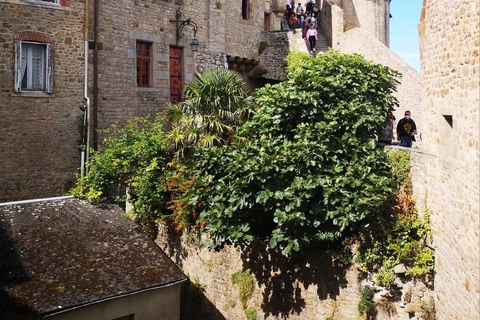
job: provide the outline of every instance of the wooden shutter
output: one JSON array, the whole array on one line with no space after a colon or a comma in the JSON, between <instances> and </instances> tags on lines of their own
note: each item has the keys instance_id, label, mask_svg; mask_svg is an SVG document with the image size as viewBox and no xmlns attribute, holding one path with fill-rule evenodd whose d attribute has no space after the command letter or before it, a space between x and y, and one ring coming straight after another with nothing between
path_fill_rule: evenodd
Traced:
<instances>
[{"instance_id":1,"label":"wooden shutter","mask_svg":"<svg viewBox=\"0 0 480 320\"><path fill-rule=\"evenodd\" d=\"M53 93L53 82L54 68L53 63L54 58L53 45L49 43L46 48L46 77L46 82L45 86L46 90L46 93Z\"/></svg>"}]
</instances>

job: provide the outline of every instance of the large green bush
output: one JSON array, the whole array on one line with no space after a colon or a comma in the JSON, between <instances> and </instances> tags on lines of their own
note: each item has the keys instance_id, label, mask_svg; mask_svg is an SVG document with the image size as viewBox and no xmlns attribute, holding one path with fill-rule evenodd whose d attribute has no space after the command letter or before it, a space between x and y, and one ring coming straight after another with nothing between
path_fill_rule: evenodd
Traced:
<instances>
[{"instance_id":1,"label":"large green bush","mask_svg":"<svg viewBox=\"0 0 480 320\"><path fill-rule=\"evenodd\" d=\"M210 234L207 246L220 249L226 243L243 244L257 237L270 239L270 247L279 247L285 255L313 242L337 240L353 229L367 216L380 212L393 192L389 166L385 152L375 146L375 134L398 103L392 95L396 88L396 73L389 68L366 61L360 55L344 55L331 51L316 58L305 55L290 55L286 81L279 84L267 86L257 91L255 99L260 108L252 120L244 125L240 133L247 139L228 148L217 147L197 153L195 161L198 174L196 194L192 199L192 203L203 205L201 217L208 224L204 230Z\"/></svg>"}]
</instances>

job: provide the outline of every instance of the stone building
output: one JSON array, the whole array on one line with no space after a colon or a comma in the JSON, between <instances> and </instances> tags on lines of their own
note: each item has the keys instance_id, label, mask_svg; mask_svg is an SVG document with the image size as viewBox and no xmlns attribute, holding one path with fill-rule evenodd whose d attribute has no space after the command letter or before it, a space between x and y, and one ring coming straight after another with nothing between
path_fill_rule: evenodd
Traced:
<instances>
[{"instance_id":1,"label":"stone building","mask_svg":"<svg viewBox=\"0 0 480 320\"><path fill-rule=\"evenodd\" d=\"M84 106L84 18L85 2L76 0L0 0L0 15L1 19L0 36L0 87L0 201L50 196L64 193L71 183L80 164L80 155L78 148L81 139L82 113L80 108Z\"/></svg>"},{"instance_id":2,"label":"stone building","mask_svg":"<svg viewBox=\"0 0 480 320\"><path fill-rule=\"evenodd\" d=\"M180 286L187 279L182 272L151 239L141 232L134 222L120 215L124 212L117 205L100 208L69 197L62 197L39 201L28 201L4 203L0 204L0 275L0 312L3 320L26 319L74 320L83 319L180 320Z\"/></svg>"},{"instance_id":3,"label":"stone building","mask_svg":"<svg viewBox=\"0 0 480 320\"><path fill-rule=\"evenodd\" d=\"M436 251L436 270L435 283L437 319L478 319L480 315L480 261L479 257L480 247L479 229L480 199L479 133L480 129L479 48L480 44L479 29L479 2L475 0L456 2L441 0L424 0L423 10L419 27L423 96L422 107L424 111L424 154L414 154L414 190L417 190L417 203L425 203L431 213L434 246Z\"/></svg>"},{"instance_id":4,"label":"stone building","mask_svg":"<svg viewBox=\"0 0 480 320\"><path fill-rule=\"evenodd\" d=\"M89 160L79 150L80 146L97 148L102 138L99 130L121 124L133 116L153 116L167 103L181 100L182 87L194 78L194 73L213 67L228 67L239 71L246 77L258 63L260 34L274 25L273 2L257 0L213 1L174 0L122 1L100 0L0 0L0 14L2 18L0 58L0 147L1 151L0 182L0 201L45 197L64 194L72 185L83 161ZM198 51L193 52L189 44L193 38L200 43Z\"/></svg>"}]
</instances>

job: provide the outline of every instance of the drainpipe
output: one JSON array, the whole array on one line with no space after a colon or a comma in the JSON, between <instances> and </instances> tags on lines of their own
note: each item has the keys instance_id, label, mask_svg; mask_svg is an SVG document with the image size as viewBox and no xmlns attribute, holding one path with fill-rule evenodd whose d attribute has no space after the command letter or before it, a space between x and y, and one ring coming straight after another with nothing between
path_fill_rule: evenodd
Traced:
<instances>
[{"instance_id":1,"label":"drainpipe","mask_svg":"<svg viewBox=\"0 0 480 320\"><path fill-rule=\"evenodd\" d=\"M88 96L88 42L86 39L85 44L85 51L84 56L85 54L84 69L85 67L84 74L84 97L86 101L86 106L84 122L84 127L86 131L86 138L84 141L85 149L82 150L82 158L81 169L82 177L84 174L88 174L88 170L86 164L89 160L90 136L90 130L91 132L90 123L90 99Z\"/></svg>"},{"instance_id":2,"label":"drainpipe","mask_svg":"<svg viewBox=\"0 0 480 320\"><path fill-rule=\"evenodd\" d=\"M80 166L81 177L88 173L88 169L86 168L86 164L89 159L90 137L90 99L88 96L88 42L89 18L89 0L86 0L85 7L84 37L84 93L85 105L81 109L84 113L84 118L82 138L82 145L79 149L81 153Z\"/></svg>"},{"instance_id":3,"label":"drainpipe","mask_svg":"<svg viewBox=\"0 0 480 320\"><path fill-rule=\"evenodd\" d=\"M94 91L93 102L94 100L93 127L93 146L94 150L98 150L98 139L97 134L98 122L97 117L98 119L98 40L99 18L99 0L94 0L94 62L93 69L94 77L93 81L94 81L93 87Z\"/></svg>"}]
</instances>

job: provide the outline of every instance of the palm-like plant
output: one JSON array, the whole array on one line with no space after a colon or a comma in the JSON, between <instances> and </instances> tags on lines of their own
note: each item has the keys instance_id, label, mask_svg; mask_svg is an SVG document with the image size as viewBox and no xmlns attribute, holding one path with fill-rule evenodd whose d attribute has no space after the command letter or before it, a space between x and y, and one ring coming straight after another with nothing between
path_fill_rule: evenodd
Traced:
<instances>
[{"instance_id":1,"label":"palm-like plant","mask_svg":"<svg viewBox=\"0 0 480 320\"><path fill-rule=\"evenodd\" d=\"M237 128L253 114L252 103L247 92L246 84L238 73L232 70L216 68L206 71L202 74L196 72L194 81L186 86L184 90L185 101L167 107L167 117L173 126L167 136L174 148L178 158L182 158L195 147L210 147L216 145L228 145L237 138Z\"/></svg>"}]
</instances>

